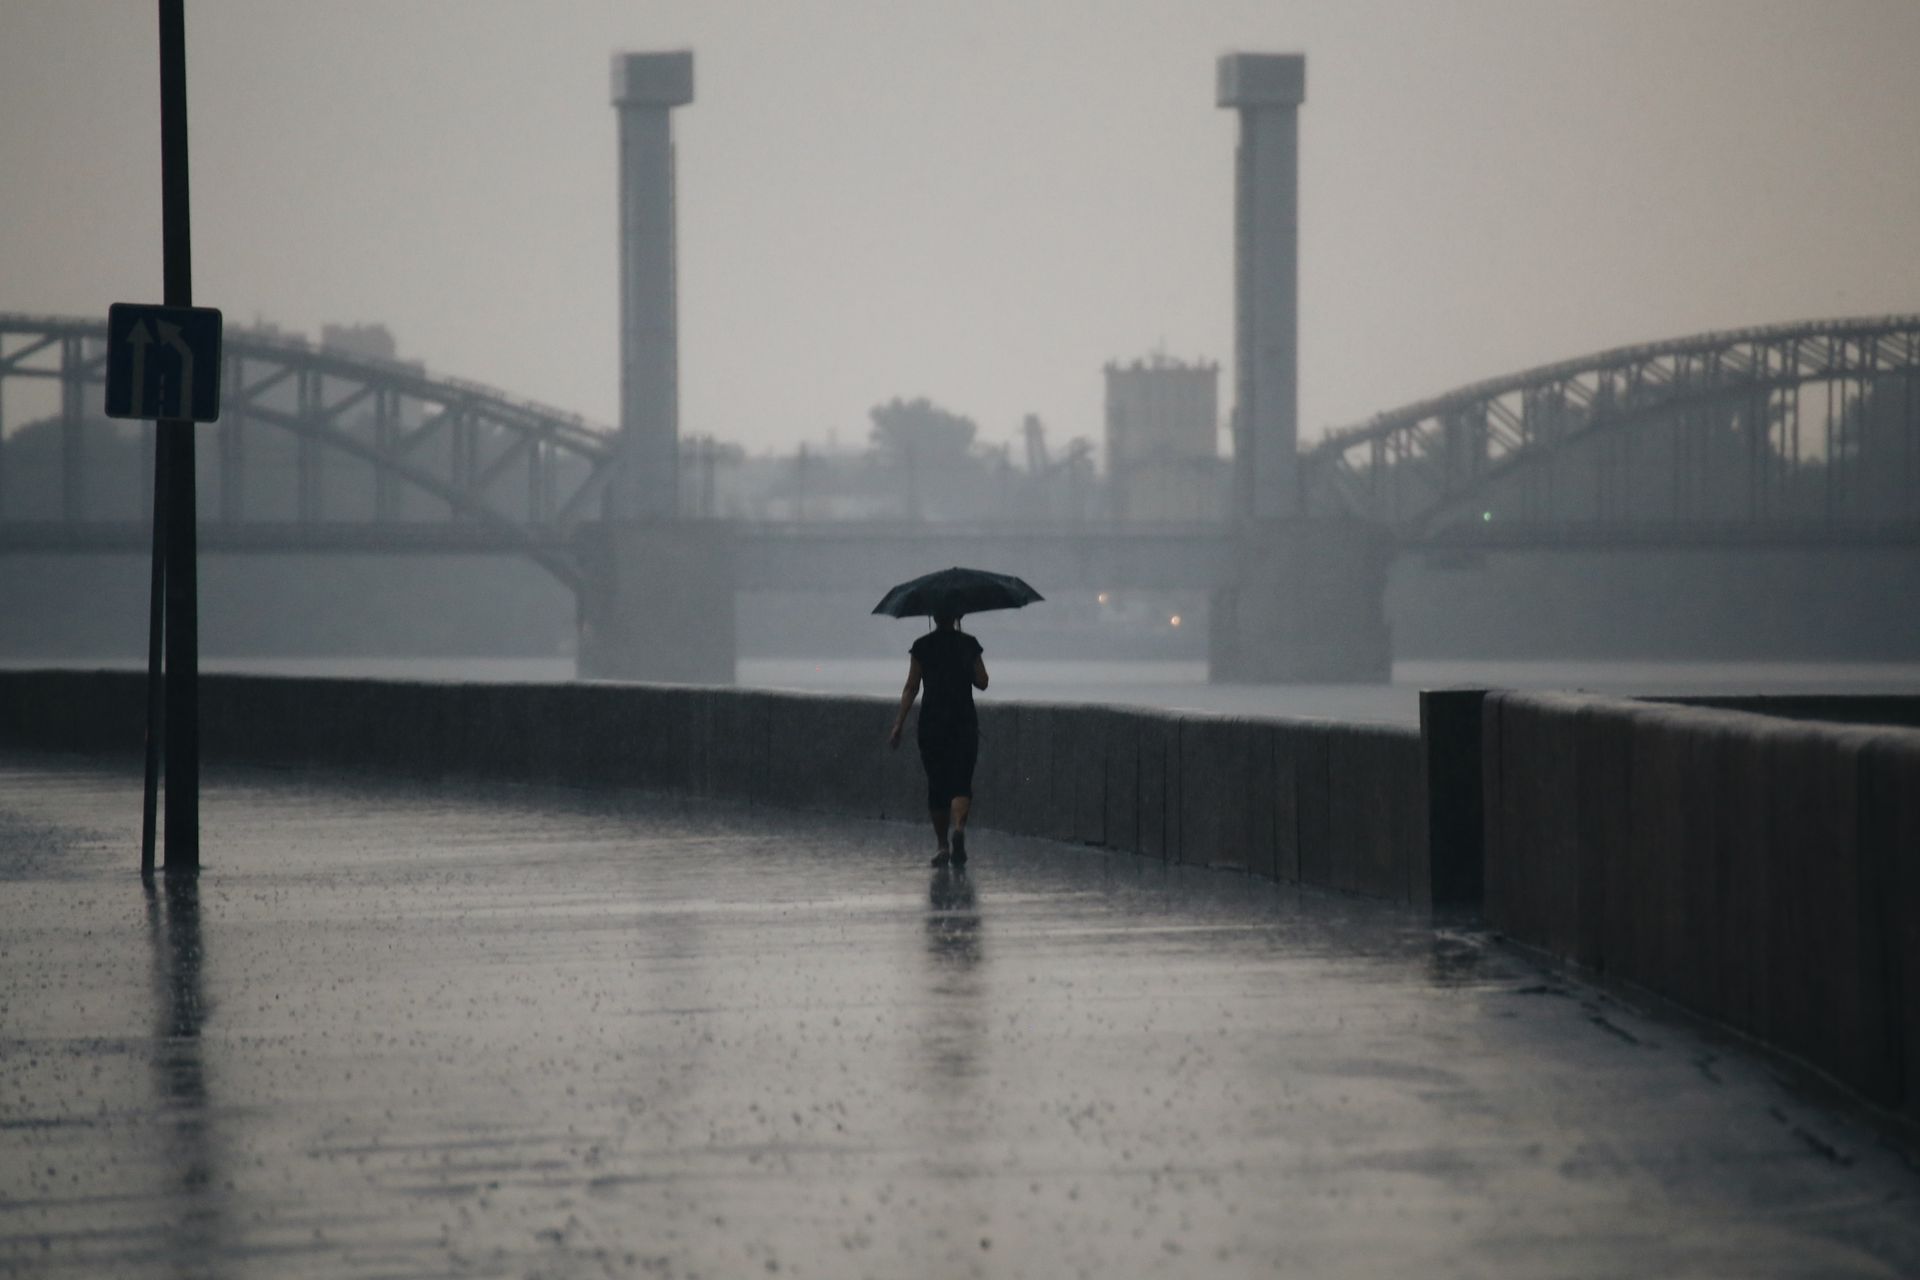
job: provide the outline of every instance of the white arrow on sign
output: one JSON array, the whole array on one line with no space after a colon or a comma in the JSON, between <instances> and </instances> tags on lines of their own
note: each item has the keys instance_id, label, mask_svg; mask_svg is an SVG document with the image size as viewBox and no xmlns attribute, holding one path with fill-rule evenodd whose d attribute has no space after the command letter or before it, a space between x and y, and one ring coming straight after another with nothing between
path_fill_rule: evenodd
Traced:
<instances>
[{"instance_id":1,"label":"white arrow on sign","mask_svg":"<svg viewBox=\"0 0 1920 1280\"><path fill-rule=\"evenodd\" d=\"M144 375L146 349L152 340L144 321L138 321L130 332L127 340L133 346L132 367L132 396L130 409L131 415L137 418L146 418L146 397Z\"/></svg>"},{"instance_id":2,"label":"white arrow on sign","mask_svg":"<svg viewBox=\"0 0 1920 1280\"><path fill-rule=\"evenodd\" d=\"M189 345L183 340L178 326L164 321L156 320L156 327L162 340L177 353L180 365L180 404L182 417L190 417L192 412L194 372L192 351Z\"/></svg>"}]
</instances>

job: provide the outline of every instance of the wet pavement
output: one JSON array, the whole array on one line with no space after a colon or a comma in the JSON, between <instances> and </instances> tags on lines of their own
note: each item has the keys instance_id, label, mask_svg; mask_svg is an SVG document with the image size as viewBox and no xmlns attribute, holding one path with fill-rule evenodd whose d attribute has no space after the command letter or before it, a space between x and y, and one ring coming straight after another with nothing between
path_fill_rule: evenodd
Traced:
<instances>
[{"instance_id":1,"label":"wet pavement","mask_svg":"<svg viewBox=\"0 0 1920 1280\"><path fill-rule=\"evenodd\" d=\"M1852 1110L1723 1039L1550 973L1475 934L1377 904L981 831L967 873L931 872L919 828L546 789L398 789L269 773L211 774L204 799L206 869L196 886L143 887L135 874L139 777L17 755L0 759L0 1274L67 1276L440 1276L1888 1276L1920 1274L1920 1173Z\"/></svg>"}]
</instances>

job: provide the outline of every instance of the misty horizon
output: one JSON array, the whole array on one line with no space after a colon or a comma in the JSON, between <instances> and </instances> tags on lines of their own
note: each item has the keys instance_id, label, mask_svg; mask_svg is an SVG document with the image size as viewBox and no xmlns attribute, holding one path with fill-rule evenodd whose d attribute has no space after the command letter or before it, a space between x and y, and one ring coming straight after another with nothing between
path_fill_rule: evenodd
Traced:
<instances>
[{"instance_id":1,"label":"misty horizon","mask_svg":"<svg viewBox=\"0 0 1920 1280\"><path fill-rule=\"evenodd\" d=\"M1909 230L1920 178L1898 158L1920 130L1920 104L1892 91L1920 45L1920 11L1898 3L1804 6L1254 5L921 9L838 2L724 13L678 4L627 17L579 6L431 5L347 10L200 2L189 6L196 296L242 323L258 318L315 338L324 324L385 324L405 357L611 424L617 420L614 150L605 61L614 50L693 49L696 100L675 113L680 235L682 433L739 442L755 453L865 435L872 406L921 395L978 423L982 443L1017 442L1023 416L1037 413L1056 441L1100 435L1102 365L1159 351L1230 364L1232 115L1212 105L1213 58L1230 49L1303 51L1311 65L1301 121L1301 437L1466 383L1602 349L1716 328L1915 309L1920 277ZM0 160L10 173L9 235L0 246L5 310L86 315L159 290L152 18L146 5L24 4L0 17Z\"/></svg>"}]
</instances>

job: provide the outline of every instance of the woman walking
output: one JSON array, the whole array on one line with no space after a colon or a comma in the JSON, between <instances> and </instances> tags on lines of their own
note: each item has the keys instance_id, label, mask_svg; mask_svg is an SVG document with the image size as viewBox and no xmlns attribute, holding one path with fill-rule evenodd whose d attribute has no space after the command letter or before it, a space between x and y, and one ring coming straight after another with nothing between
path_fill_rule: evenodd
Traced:
<instances>
[{"instance_id":1,"label":"woman walking","mask_svg":"<svg viewBox=\"0 0 1920 1280\"><path fill-rule=\"evenodd\" d=\"M967 859L965 835L972 794L972 779L978 750L978 729L972 691L988 689L989 678L978 640L958 629L958 613L935 613L935 628L911 646L909 671L897 714L888 737L889 747L897 749L909 713L924 684L925 694L917 729L918 746L928 782L928 808L938 847L932 866L963 865Z\"/></svg>"}]
</instances>

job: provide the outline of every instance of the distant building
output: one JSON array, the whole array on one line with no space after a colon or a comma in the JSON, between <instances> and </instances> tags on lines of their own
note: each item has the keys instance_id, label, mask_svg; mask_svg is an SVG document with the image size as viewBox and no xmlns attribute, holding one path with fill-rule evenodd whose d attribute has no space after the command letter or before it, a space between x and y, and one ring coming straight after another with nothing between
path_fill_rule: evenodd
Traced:
<instances>
[{"instance_id":1,"label":"distant building","mask_svg":"<svg viewBox=\"0 0 1920 1280\"><path fill-rule=\"evenodd\" d=\"M1218 449L1218 364L1207 362L1186 363L1157 354L1146 360L1106 364L1106 460L1114 515L1122 521L1179 522L1221 520L1227 516L1230 472Z\"/></svg>"},{"instance_id":2,"label":"distant building","mask_svg":"<svg viewBox=\"0 0 1920 1280\"><path fill-rule=\"evenodd\" d=\"M321 330L321 348L344 354L393 362L397 360L397 344L391 332L383 323L364 324L324 324Z\"/></svg>"}]
</instances>

